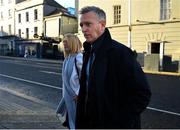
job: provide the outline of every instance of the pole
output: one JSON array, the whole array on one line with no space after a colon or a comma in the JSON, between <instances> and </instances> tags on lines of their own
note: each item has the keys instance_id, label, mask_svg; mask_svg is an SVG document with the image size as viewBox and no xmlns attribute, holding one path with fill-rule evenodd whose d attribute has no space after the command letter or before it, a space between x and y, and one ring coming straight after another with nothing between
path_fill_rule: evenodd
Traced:
<instances>
[{"instance_id":1,"label":"pole","mask_svg":"<svg viewBox=\"0 0 180 130\"><path fill-rule=\"evenodd\" d=\"M132 48L131 41L131 28L132 30L131 25L131 0L128 0L128 47L131 48Z\"/></svg>"}]
</instances>

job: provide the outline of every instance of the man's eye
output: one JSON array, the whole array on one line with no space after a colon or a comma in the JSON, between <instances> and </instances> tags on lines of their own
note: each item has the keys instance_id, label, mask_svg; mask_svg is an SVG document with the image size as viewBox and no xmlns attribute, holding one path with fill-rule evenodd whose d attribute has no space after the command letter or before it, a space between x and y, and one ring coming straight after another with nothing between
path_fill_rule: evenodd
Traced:
<instances>
[{"instance_id":1,"label":"man's eye","mask_svg":"<svg viewBox=\"0 0 180 130\"><path fill-rule=\"evenodd\" d=\"M80 27L87 26L85 27L90 27L91 25L91 23L80 23Z\"/></svg>"},{"instance_id":2,"label":"man's eye","mask_svg":"<svg viewBox=\"0 0 180 130\"><path fill-rule=\"evenodd\" d=\"M83 24L80 24L80 27L83 27Z\"/></svg>"},{"instance_id":3,"label":"man's eye","mask_svg":"<svg viewBox=\"0 0 180 130\"><path fill-rule=\"evenodd\" d=\"M90 23L86 23L86 26L90 26L92 24Z\"/></svg>"}]
</instances>

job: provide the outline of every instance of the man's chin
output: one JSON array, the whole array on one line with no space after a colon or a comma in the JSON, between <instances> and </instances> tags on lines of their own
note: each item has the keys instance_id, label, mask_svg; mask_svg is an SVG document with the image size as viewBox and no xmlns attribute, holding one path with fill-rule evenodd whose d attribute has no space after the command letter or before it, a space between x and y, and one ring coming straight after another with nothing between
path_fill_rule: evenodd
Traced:
<instances>
[{"instance_id":1,"label":"man's chin","mask_svg":"<svg viewBox=\"0 0 180 130\"><path fill-rule=\"evenodd\" d=\"M93 40L87 39L86 38L86 42L91 43L92 41Z\"/></svg>"}]
</instances>

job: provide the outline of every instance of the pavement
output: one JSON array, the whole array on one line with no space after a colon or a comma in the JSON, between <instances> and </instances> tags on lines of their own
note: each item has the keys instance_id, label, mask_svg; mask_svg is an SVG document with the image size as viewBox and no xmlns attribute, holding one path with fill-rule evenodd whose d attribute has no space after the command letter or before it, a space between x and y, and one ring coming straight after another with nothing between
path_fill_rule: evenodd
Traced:
<instances>
[{"instance_id":1,"label":"pavement","mask_svg":"<svg viewBox=\"0 0 180 130\"><path fill-rule=\"evenodd\" d=\"M47 103L36 98L21 94L21 93L16 92L3 88L0 87L0 129L65 129L61 124L61 122L57 116L56 117L55 111L54 109L50 107Z\"/></svg>"},{"instance_id":2,"label":"pavement","mask_svg":"<svg viewBox=\"0 0 180 130\"><path fill-rule=\"evenodd\" d=\"M0 80L0 129L65 129L65 127L63 127L61 122L57 116L55 112L55 108L49 103L39 99L13 90L7 87L1 87L3 84ZM37 61L40 62L46 62L54 64L58 64L63 61L57 60L40 59L34 58L30 58L24 59L26 58L12 57L8 57L0 56L2 58L11 58L14 60L26 60L29 62Z\"/></svg>"}]
</instances>

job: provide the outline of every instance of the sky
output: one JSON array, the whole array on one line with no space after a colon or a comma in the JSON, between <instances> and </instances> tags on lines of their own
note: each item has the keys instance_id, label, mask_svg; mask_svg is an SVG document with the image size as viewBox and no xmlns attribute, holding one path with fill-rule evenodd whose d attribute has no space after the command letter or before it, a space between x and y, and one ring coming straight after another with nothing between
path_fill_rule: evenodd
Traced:
<instances>
[{"instance_id":1,"label":"sky","mask_svg":"<svg viewBox=\"0 0 180 130\"><path fill-rule=\"evenodd\" d=\"M68 7L75 7L75 0L54 0L56 1L63 6L67 8Z\"/></svg>"}]
</instances>

